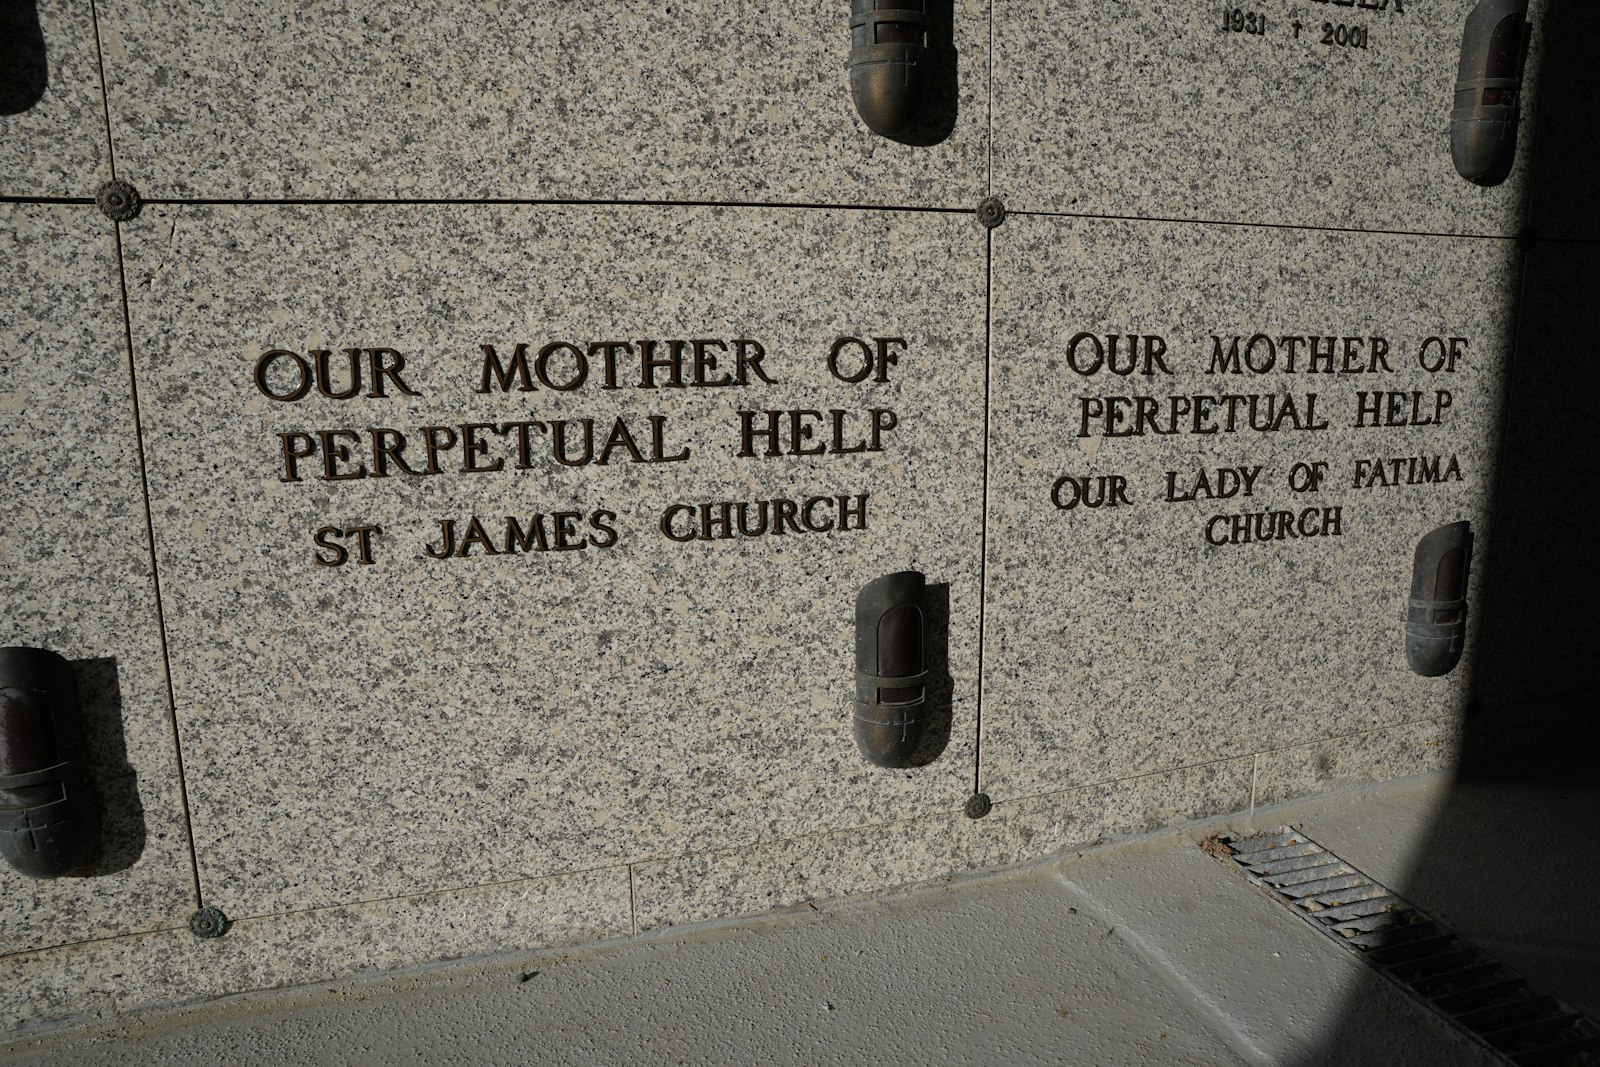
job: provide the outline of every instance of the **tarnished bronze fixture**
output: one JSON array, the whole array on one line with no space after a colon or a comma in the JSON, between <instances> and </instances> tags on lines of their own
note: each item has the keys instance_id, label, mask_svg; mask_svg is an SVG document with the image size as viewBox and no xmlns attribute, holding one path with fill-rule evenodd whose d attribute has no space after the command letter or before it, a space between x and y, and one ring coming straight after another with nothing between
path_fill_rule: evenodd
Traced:
<instances>
[{"instance_id":1,"label":"tarnished bronze fixture","mask_svg":"<svg viewBox=\"0 0 1600 1067\"><path fill-rule=\"evenodd\" d=\"M1481 0L1466 18L1451 123L1451 152L1456 169L1466 179L1480 185L1497 185L1509 175L1515 152L1524 58L1527 0Z\"/></svg>"},{"instance_id":2,"label":"tarnished bronze fixture","mask_svg":"<svg viewBox=\"0 0 1600 1067\"><path fill-rule=\"evenodd\" d=\"M918 571L901 571L868 582L858 593L855 610L856 650L854 733L859 750L870 763L886 767L909 767L927 732L930 717L927 696L928 675L925 654L925 621L921 602L926 581Z\"/></svg>"},{"instance_id":3,"label":"tarnished bronze fixture","mask_svg":"<svg viewBox=\"0 0 1600 1067\"><path fill-rule=\"evenodd\" d=\"M101 816L90 774L76 683L71 668L63 658L51 651L25 647L0 647L0 852L15 869L34 878L50 878L71 872L91 859L99 846Z\"/></svg>"},{"instance_id":4,"label":"tarnished bronze fixture","mask_svg":"<svg viewBox=\"0 0 1600 1067\"><path fill-rule=\"evenodd\" d=\"M1415 549L1410 595L1405 624L1405 651L1410 668L1419 675L1430 677L1445 675L1455 668L1461 657L1464 646L1467 608L1466 594L1473 539L1469 522L1461 521L1436 528L1421 539Z\"/></svg>"},{"instance_id":5,"label":"tarnished bronze fixture","mask_svg":"<svg viewBox=\"0 0 1600 1067\"><path fill-rule=\"evenodd\" d=\"M851 24L852 46L849 59L849 78L857 111L872 131L890 137L904 131L916 120L925 94L929 60L925 43L927 26L926 0L851 0Z\"/></svg>"}]
</instances>

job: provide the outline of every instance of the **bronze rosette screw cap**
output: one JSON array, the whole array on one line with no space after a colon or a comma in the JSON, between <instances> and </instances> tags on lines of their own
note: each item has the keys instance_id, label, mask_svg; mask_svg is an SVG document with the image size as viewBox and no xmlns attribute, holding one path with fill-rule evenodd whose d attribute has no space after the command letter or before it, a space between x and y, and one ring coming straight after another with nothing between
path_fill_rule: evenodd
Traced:
<instances>
[{"instance_id":1,"label":"bronze rosette screw cap","mask_svg":"<svg viewBox=\"0 0 1600 1067\"><path fill-rule=\"evenodd\" d=\"M142 206L142 200L136 189L131 183L120 180L114 180L103 183L97 190L95 199L97 208L107 217L114 221L123 222L129 221L138 216Z\"/></svg>"}]
</instances>

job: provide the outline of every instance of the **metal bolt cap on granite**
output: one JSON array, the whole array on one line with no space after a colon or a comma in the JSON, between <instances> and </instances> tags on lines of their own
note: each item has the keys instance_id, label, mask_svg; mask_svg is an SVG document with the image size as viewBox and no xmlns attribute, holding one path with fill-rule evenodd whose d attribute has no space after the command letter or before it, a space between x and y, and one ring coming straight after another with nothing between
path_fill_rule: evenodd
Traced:
<instances>
[{"instance_id":1,"label":"metal bolt cap on granite","mask_svg":"<svg viewBox=\"0 0 1600 1067\"><path fill-rule=\"evenodd\" d=\"M130 221L138 216L143 203L135 187L130 183L120 180L113 180L104 183L97 190L95 199L97 208L107 217L115 221Z\"/></svg>"},{"instance_id":2,"label":"metal bolt cap on granite","mask_svg":"<svg viewBox=\"0 0 1600 1067\"><path fill-rule=\"evenodd\" d=\"M189 928L196 937L204 939L220 938L228 929L230 924L224 913L216 907L208 906L199 909L192 914L189 921Z\"/></svg>"},{"instance_id":3,"label":"metal bolt cap on granite","mask_svg":"<svg viewBox=\"0 0 1600 1067\"><path fill-rule=\"evenodd\" d=\"M983 199L978 205L977 214L980 223L987 229L995 229L1005 221L1006 213L1004 202L998 197L991 196Z\"/></svg>"}]
</instances>

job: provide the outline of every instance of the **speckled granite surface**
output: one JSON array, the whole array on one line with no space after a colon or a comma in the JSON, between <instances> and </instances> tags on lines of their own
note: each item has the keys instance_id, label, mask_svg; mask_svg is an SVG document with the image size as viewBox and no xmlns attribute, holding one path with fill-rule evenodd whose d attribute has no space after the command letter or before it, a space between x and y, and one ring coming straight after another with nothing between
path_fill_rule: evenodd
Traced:
<instances>
[{"instance_id":1,"label":"speckled granite surface","mask_svg":"<svg viewBox=\"0 0 1600 1067\"><path fill-rule=\"evenodd\" d=\"M0 525L0 644L49 648L67 659L75 670L104 823L102 855L80 875L45 881L28 878L0 862L0 953L148 930L183 921L193 906L193 889L163 668L111 224L91 207L0 204L0 394L0 484L7 518Z\"/></svg>"},{"instance_id":2,"label":"speckled granite surface","mask_svg":"<svg viewBox=\"0 0 1600 1067\"><path fill-rule=\"evenodd\" d=\"M1034 217L1012 219L996 232L982 786L1000 798L1186 765L1404 722L1460 715L1472 680L1471 659L1445 678L1420 678L1407 668L1401 625L1416 540L1439 524L1473 521L1478 564L1484 556L1511 308L1482 295L1515 290L1515 253L1510 243ZM1249 338L1356 337L1349 364L1373 373L1308 373L1310 341L1299 342L1297 372L1286 372L1289 341L1266 373L1211 373L1213 336ZM1119 365L1127 369L1127 335L1162 337L1166 354L1130 376L1073 371L1070 342L1080 333L1121 336ZM1278 397L1276 431L1249 430L1249 401L1236 402L1238 430L1226 432L1227 418L1172 421L1168 396ZM1233 516L1283 511L1294 515L1296 537L1233 544ZM1396 393L1398 418L1438 424L1357 427L1362 392ZM1107 437L1104 396L1158 396L1155 419L1118 421ZM1454 371L1424 372L1417 363L1422 344L1434 336L1466 338ZM1057 508L1082 484L1086 501L1098 500L1108 477L1125 478L1124 504ZM1296 493L1289 483L1297 464L1327 463L1321 488ZM1414 484L1413 456L1438 457L1438 484ZM1079 342L1077 366L1093 369L1093 339ZM1321 366L1345 367L1345 341L1335 341L1339 356ZM1372 358L1385 338L1390 372ZM1439 414L1440 389L1451 403Z\"/></svg>"},{"instance_id":3,"label":"speckled granite surface","mask_svg":"<svg viewBox=\"0 0 1600 1067\"><path fill-rule=\"evenodd\" d=\"M90 4L81 0L31 0L7 4L0 12L0 196L92 197L98 184L110 178L106 147L106 133Z\"/></svg>"},{"instance_id":4,"label":"speckled granite surface","mask_svg":"<svg viewBox=\"0 0 1600 1067\"><path fill-rule=\"evenodd\" d=\"M305 4L295 0L227 7L185 0L108 1L101 15L111 112L122 173L150 195L243 198L377 198L604 199L973 206L982 192L986 162L988 3L962 0L932 24L954 50L955 75L938 80L952 98L933 108L914 145L874 136L855 114L845 69L850 37L848 4L769 5L750 0L507 5L485 0L466 4Z\"/></svg>"},{"instance_id":5,"label":"speckled granite surface","mask_svg":"<svg viewBox=\"0 0 1600 1067\"><path fill-rule=\"evenodd\" d=\"M1316 44L1324 4L1263 0L1267 34L1223 32L1220 9L1162 0L1044 6L994 0L993 172L987 0L932 5L958 74L910 145L868 134L848 96L843 1L776 12L752 3L411 6L98 1L119 174L152 198L375 199L371 205L151 205L122 229L156 541L202 892L237 921L223 940L199 942L182 927L194 903L146 539L111 225L90 207L5 206L0 402L10 414L6 641L47 643L78 661L116 803L115 865L94 878L28 884L0 867L0 942L18 1022L127 1008L515 947L577 941L899 886L1446 763L1484 722L1522 717L1517 698L1582 691L1589 676L1570 638L1588 619L1585 440L1594 272L1586 247L1535 245L1523 297L1509 240L1361 234L1361 228L1500 236L1520 229L1532 151L1558 178L1533 199L1537 234L1588 235L1593 84L1561 82L1557 151L1525 139L1512 182L1483 191L1456 177L1447 155L1448 96L1466 0L1343 16L1369 28L1365 50ZM862 582L906 566L923 569L947 615L951 718L934 763L904 772L869 768L849 737L852 600ZM0 119L0 196L90 196L108 167L89 8L40 0L49 82L33 106ZM1422 680L1405 669L1400 623L1415 540L1434 525L1474 521L1473 652L1451 677ZM1310 431L1080 437L1083 396L1291 395ZM1272 336L1387 339L1393 372L1207 375L1211 335ZM681 377L694 380L694 338L729 373L742 338L764 349L743 387L640 388L642 338L685 341ZM1208 543L1211 516L1314 507L1340 508L1340 535L1250 544ZM1064 352L1078 332L1162 337L1165 374L1076 375ZM793 501L785 535L694 539L701 503ZM483 345L503 363L553 342L632 344L588 355L589 378L568 391L572 351L560 349L526 391L487 384ZM843 383L826 369L830 344L845 335L906 340L889 382ZM1526 313L1496 537L1487 515L1513 315ZM341 390L352 346L365 380L349 399L293 391L295 359L326 349ZM840 454L741 455L740 412L771 412L792 453L839 438ZM1439 425L1352 428L1359 390L1396 391L1395 415L1439 415L1436 389L1451 393ZM395 198L756 202L790 207L396 204ZM1059 478L1126 478L1124 506L1057 510ZM1355 464L1455 456L1462 479L1423 486ZM1455 373L1425 374L1414 362L1426 336L1467 339ZM1206 500L1197 476L1258 467L1250 492ZM987 242L968 208L992 187L1014 214ZM561 463L550 437L581 438L589 418L604 462ZM1268 226L1044 218L1027 211L1206 219ZM1285 481L1297 463L1326 463L1326 485L1298 494ZM995 808L976 822L960 814L976 774ZM1474 680L1505 709L1462 722ZM868 496L866 530L836 529L856 494ZM978 705L980 602L986 604L981 747ZM802 533L808 501L836 527ZM1503 530L1511 562L1484 580ZM862 452L878 409L883 450Z\"/></svg>"},{"instance_id":6,"label":"speckled granite surface","mask_svg":"<svg viewBox=\"0 0 1600 1067\"><path fill-rule=\"evenodd\" d=\"M773 210L436 207L150 208L126 231L135 350L141 371L155 523L202 882L227 911L253 915L766 840L898 814L958 809L971 789L981 494L983 232L969 216ZM910 566L947 589L954 728L938 762L915 770L875 770L857 754L850 732L854 594L866 580ZM634 462L616 445L607 464L559 465L547 431L532 431L528 469L519 469L517 436L484 431L486 473L464 474L460 448L440 460L442 474L328 481L318 459L287 483L280 434L382 427L408 434L411 464L426 471L422 426L513 420L597 419L596 459L619 416L648 458L656 416L669 462ZM579 389L482 394L485 343L509 360L513 344L651 337L756 339L767 354L741 388L642 388L639 355L619 360L618 388L604 389L603 362ZM251 380L265 351L390 345L407 360L399 378L419 395L271 401ZM741 410L841 410L846 450L870 442L871 410L895 413L877 452L769 457L764 437L741 459ZM821 499L812 532L687 542L699 502ZM838 336L904 337L888 383L847 384L829 375L828 354ZM542 513L550 549L435 559L452 520L460 549L475 515L503 548L509 515L528 526ZM370 565L321 566L315 531L376 525ZM866 494L866 529L845 529L836 497ZM576 512L580 551L557 551L556 512ZM833 446L826 415L800 447ZM554 361L545 370L563 385L574 364ZM736 368L731 344L717 372Z\"/></svg>"},{"instance_id":7,"label":"speckled granite surface","mask_svg":"<svg viewBox=\"0 0 1600 1067\"><path fill-rule=\"evenodd\" d=\"M1531 138L1522 136L1512 181L1483 190L1458 176L1450 157L1449 124L1464 19L1472 0L1396 5L1379 12L1296 0L1265 0L1226 7L1266 19L1263 34L1222 30L1223 4L1179 0L1131 0L1111 6L1086 0L1044 5L1028 0L995 0L994 189L1014 209L1150 218L1176 218L1447 233L1516 234L1521 226ZM1366 48L1322 43L1324 23L1363 28ZM1537 22L1545 5L1535 0L1530 9Z\"/></svg>"},{"instance_id":8,"label":"speckled granite surface","mask_svg":"<svg viewBox=\"0 0 1600 1067\"><path fill-rule=\"evenodd\" d=\"M756 913L799 903L881 891L981 868L1021 863L1117 837L1245 809L1250 806L1252 758L1243 758L998 803L988 815L976 821L958 813L944 813L637 865L633 871L637 919L640 930L731 915Z\"/></svg>"},{"instance_id":9,"label":"speckled granite surface","mask_svg":"<svg viewBox=\"0 0 1600 1067\"><path fill-rule=\"evenodd\" d=\"M1387 780L1454 767L1460 754L1463 726L1458 718L1408 723L1367 733L1329 739L1259 754L1255 774L1255 805L1266 805L1329 791L1344 786L1363 782Z\"/></svg>"},{"instance_id":10,"label":"speckled granite surface","mask_svg":"<svg viewBox=\"0 0 1600 1067\"><path fill-rule=\"evenodd\" d=\"M432 894L234 922L222 939L197 940L186 928L86 943L5 958L9 999L0 1026L9 1030L23 1022L54 1018L105 1018L143 1007L221 996L240 991L328 980L367 971L518 949L601 940L631 932L629 888L626 869L618 868L511 882L446 894Z\"/></svg>"}]
</instances>

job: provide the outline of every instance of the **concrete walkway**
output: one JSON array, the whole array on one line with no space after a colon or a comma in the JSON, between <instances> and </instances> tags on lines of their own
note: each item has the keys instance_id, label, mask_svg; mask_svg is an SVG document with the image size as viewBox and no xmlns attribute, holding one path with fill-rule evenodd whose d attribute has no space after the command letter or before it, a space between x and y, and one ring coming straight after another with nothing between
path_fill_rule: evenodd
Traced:
<instances>
[{"instance_id":1,"label":"concrete walkway","mask_svg":"<svg viewBox=\"0 0 1600 1067\"><path fill-rule=\"evenodd\" d=\"M1248 831L1289 822L1392 888L1421 891L1416 903L1514 960L1529 978L1592 1012L1600 977L1595 938L1550 916L1506 925L1471 892L1452 896L1439 887L1464 881L1439 872L1438 835L1459 811L1461 825L1482 824L1482 809L1504 809L1505 795L1431 778L1350 793L1105 848L1037 867L715 928L672 932L620 944L449 967L420 974L234 998L202 1007L148 1014L98 1031L61 1031L0 1050L0 1063L61 1065L121 1064L751 1064L1416 1065L1501 1064L1444 1020L1379 978L1369 967L1195 844L1208 829ZM1477 872L1479 891L1494 883L1493 872Z\"/></svg>"}]
</instances>

